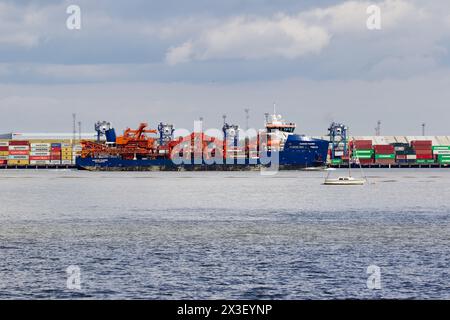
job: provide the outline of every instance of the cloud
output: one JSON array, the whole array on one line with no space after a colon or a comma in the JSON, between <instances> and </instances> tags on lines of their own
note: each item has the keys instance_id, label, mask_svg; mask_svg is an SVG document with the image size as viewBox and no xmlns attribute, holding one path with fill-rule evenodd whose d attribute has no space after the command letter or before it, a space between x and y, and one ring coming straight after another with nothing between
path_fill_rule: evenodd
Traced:
<instances>
[{"instance_id":1,"label":"cloud","mask_svg":"<svg viewBox=\"0 0 450 320\"><path fill-rule=\"evenodd\" d=\"M276 57L291 59L297 58L307 54L319 53L330 42L330 35L321 27L306 24L301 20L282 14L277 14L276 16L269 18L242 16L232 18L213 28L202 32L195 40L186 41L182 45L172 48L167 52L166 59L168 63L172 65L193 60L226 59L254 59Z\"/></svg>"}]
</instances>

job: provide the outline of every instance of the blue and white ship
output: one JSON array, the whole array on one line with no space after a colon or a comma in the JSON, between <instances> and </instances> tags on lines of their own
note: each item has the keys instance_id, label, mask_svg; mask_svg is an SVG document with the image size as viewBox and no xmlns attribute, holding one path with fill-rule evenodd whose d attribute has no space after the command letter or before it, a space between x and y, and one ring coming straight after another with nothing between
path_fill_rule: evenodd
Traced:
<instances>
[{"instance_id":1,"label":"blue and white ship","mask_svg":"<svg viewBox=\"0 0 450 320\"><path fill-rule=\"evenodd\" d=\"M135 171L146 171L153 170L158 171L173 170L177 171L184 170L201 171L216 170L221 171L244 170L255 170L265 167L273 166L275 161L276 169L299 169L324 167L326 164L329 146L329 141L310 137L305 135L295 134L296 124L283 120L282 116L277 114L274 109L274 114L266 114L265 128L258 133L257 146L255 150L249 151L247 144L246 149L240 153L231 151L236 157L230 160L230 150L235 150L229 147L222 150L223 161L212 162L205 159L194 161L186 161L182 163L173 160L170 151L180 141L172 138L173 126L160 124L159 129L160 138L154 138L155 146L146 154L135 154L131 157L124 155L124 147L116 146L116 136L113 128L105 130L106 142L97 142L98 148L95 143L90 143L90 149L94 148L100 150L95 152L83 152L82 156L77 158L76 164L79 169L90 170ZM227 135L232 135L237 137L236 132L240 131L239 126L224 124L223 132L226 141ZM141 132L138 137L142 137Z\"/></svg>"}]
</instances>

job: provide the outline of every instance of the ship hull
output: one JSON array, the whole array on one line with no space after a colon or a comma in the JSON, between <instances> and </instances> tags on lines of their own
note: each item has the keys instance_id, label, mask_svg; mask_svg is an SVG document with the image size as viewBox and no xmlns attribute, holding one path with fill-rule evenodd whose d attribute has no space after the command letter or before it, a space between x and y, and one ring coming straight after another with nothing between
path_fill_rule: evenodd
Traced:
<instances>
[{"instance_id":1,"label":"ship hull","mask_svg":"<svg viewBox=\"0 0 450 320\"><path fill-rule=\"evenodd\" d=\"M141 159L129 160L116 157L98 158L86 157L88 158L77 158L76 163L78 169L94 171L254 171L269 168L277 170L297 170L314 167L317 168L324 167L326 163L329 142L325 140L315 139L311 139L298 135L290 135L287 140L283 151L270 153L265 157L254 159L229 159L222 161L225 163L217 163L209 164L205 161L201 159L194 163L194 159L188 163L175 164L171 159Z\"/></svg>"}]
</instances>

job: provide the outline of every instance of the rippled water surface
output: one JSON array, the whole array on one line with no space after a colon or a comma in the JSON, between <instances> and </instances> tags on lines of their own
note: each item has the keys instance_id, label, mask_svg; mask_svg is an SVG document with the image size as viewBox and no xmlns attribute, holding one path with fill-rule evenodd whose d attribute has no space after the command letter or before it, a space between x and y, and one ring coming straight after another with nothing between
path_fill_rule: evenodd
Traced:
<instances>
[{"instance_id":1,"label":"rippled water surface","mask_svg":"<svg viewBox=\"0 0 450 320\"><path fill-rule=\"evenodd\" d=\"M100 173L69 171L0 171L0 298L103 298L198 299L205 298L250 299L427 298L450 299L450 169L384 170L366 170L370 183L364 187L322 186L324 172L284 172L268 177L255 172L189 173L162 172ZM81 269L81 291L66 288L66 267L76 265ZM381 290L367 289L367 268L371 264L381 268Z\"/></svg>"}]
</instances>

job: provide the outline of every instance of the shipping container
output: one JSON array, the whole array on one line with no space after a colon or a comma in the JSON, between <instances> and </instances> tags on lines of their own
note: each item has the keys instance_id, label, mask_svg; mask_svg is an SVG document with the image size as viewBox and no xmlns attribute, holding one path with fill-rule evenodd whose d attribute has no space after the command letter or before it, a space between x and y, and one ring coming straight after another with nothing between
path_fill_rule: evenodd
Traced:
<instances>
[{"instance_id":1,"label":"shipping container","mask_svg":"<svg viewBox=\"0 0 450 320\"><path fill-rule=\"evenodd\" d=\"M20 166L29 165L29 160L14 160L12 159L7 161L8 166Z\"/></svg>"},{"instance_id":2,"label":"shipping container","mask_svg":"<svg viewBox=\"0 0 450 320\"><path fill-rule=\"evenodd\" d=\"M30 147L33 148L43 148L50 149L51 145L50 143L30 143Z\"/></svg>"},{"instance_id":3,"label":"shipping container","mask_svg":"<svg viewBox=\"0 0 450 320\"><path fill-rule=\"evenodd\" d=\"M29 155L29 151L25 150L10 150L9 153L9 155Z\"/></svg>"},{"instance_id":4,"label":"shipping container","mask_svg":"<svg viewBox=\"0 0 450 320\"><path fill-rule=\"evenodd\" d=\"M29 155L10 155L9 154L8 159L15 160L27 160L29 159Z\"/></svg>"},{"instance_id":5,"label":"shipping container","mask_svg":"<svg viewBox=\"0 0 450 320\"><path fill-rule=\"evenodd\" d=\"M61 160L61 164L64 165L68 165L72 164L72 161L70 160Z\"/></svg>"},{"instance_id":6,"label":"shipping container","mask_svg":"<svg viewBox=\"0 0 450 320\"><path fill-rule=\"evenodd\" d=\"M50 152L35 151L31 151L30 154L30 156L50 156Z\"/></svg>"},{"instance_id":7,"label":"shipping container","mask_svg":"<svg viewBox=\"0 0 450 320\"><path fill-rule=\"evenodd\" d=\"M342 164L343 162L343 160L341 159L333 159L332 158L331 163L336 165L337 164Z\"/></svg>"},{"instance_id":8,"label":"shipping container","mask_svg":"<svg viewBox=\"0 0 450 320\"><path fill-rule=\"evenodd\" d=\"M31 156L29 157L30 161L37 160L50 160L50 157L48 156Z\"/></svg>"},{"instance_id":9,"label":"shipping container","mask_svg":"<svg viewBox=\"0 0 450 320\"><path fill-rule=\"evenodd\" d=\"M59 160L50 160L50 164L55 165L60 165L61 163L61 161Z\"/></svg>"},{"instance_id":10,"label":"shipping container","mask_svg":"<svg viewBox=\"0 0 450 320\"><path fill-rule=\"evenodd\" d=\"M419 164L433 164L435 163L434 159L418 159L415 161Z\"/></svg>"},{"instance_id":11,"label":"shipping container","mask_svg":"<svg viewBox=\"0 0 450 320\"><path fill-rule=\"evenodd\" d=\"M358 159L358 162L362 165L369 165L374 163L373 159L372 158L370 159Z\"/></svg>"},{"instance_id":12,"label":"shipping container","mask_svg":"<svg viewBox=\"0 0 450 320\"><path fill-rule=\"evenodd\" d=\"M432 147L432 141L430 140L414 140L416 141L411 141L411 146L416 147Z\"/></svg>"},{"instance_id":13,"label":"shipping container","mask_svg":"<svg viewBox=\"0 0 450 320\"><path fill-rule=\"evenodd\" d=\"M407 159L410 160L416 160L417 159L416 155L406 155Z\"/></svg>"},{"instance_id":14,"label":"shipping container","mask_svg":"<svg viewBox=\"0 0 450 320\"><path fill-rule=\"evenodd\" d=\"M0 147L8 147L9 146L9 142L7 141L2 141L4 142L0 142Z\"/></svg>"},{"instance_id":15,"label":"shipping container","mask_svg":"<svg viewBox=\"0 0 450 320\"><path fill-rule=\"evenodd\" d=\"M395 154L375 154L375 158L376 160L381 159L394 159L395 161Z\"/></svg>"},{"instance_id":16,"label":"shipping container","mask_svg":"<svg viewBox=\"0 0 450 320\"><path fill-rule=\"evenodd\" d=\"M350 146L352 150L354 146L355 149L372 149L372 144L373 146L372 140L354 140L350 142Z\"/></svg>"},{"instance_id":17,"label":"shipping container","mask_svg":"<svg viewBox=\"0 0 450 320\"><path fill-rule=\"evenodd\" d=\"M0 146L0 152L8 151L9 149L9 147L7 146Z\"/></svg>"},{"instance_id":18,"label":"shipping container","mask_svg":"<svg viewBox=\"0 0 450 320\"><path fill-rule=\"evenodd\" d=\"M7 165L7 160L1 160L0 158L0 165L2 166Z\"/></svg>"},{"instance_id":19,"label":"shipping container","mask_svg":"<svg viewBox=\"0 0 450 320\"><path fill-rule=\"evenodd\" d=\"M17 146L22 145L29 146L29 141L19 140L12 140L8 142L11 147L12 145Z\"/></svg>"},{"instance_id":20,"label":"shipping container","mask_svg":"<svg viewBox=\"0 0 450 320\"><path fill-rule=\"evenodd\" d=\"M450 150L434 150L433 153L435 155L450 155Z\"/></svg>"},{"instance_id":21,"label":"shipping container","mask_svg":"<svg viewBox=\"0 0 450 320\"><path fill-rule=\"evenodd\" d=\"M7 148L9 148L9 150L28 150L30 149L28 145L11 145Z\"/></svg>"},{"instance_id":22,"label":"shipping container","mask_svg":"<svg viewBox=\"0 0 450 320\"><path fill-rule=\"evenodd\" d=\"M49 165L50 163L50 161L46 160L30 160L30 165Z\"/></svg>"},{"instance_id":23,"label":"shipping container","mask_svg":"<svg viewBox=\"0 0 450 320\"><path fill-rule=\"evenodd\" d=\"M0 156L8 156L9 155L9 151L0 151Z\"/></svg>"},{"instance_id":24,"label":"shipping container","mask_svg":"<svg viewBox=\"0 0 450 320\"><path fill-rule=\"evenodd\" d=\"M31 148L30 151L33 152L50 152L51 150L47 148Z\"/></svg>"},{"instance_id":25,"label":"shipping container","mask_svg":"<svg viewBox=\"0 0 450 320\"><path fill-rule=\"evenodd\" d=\"M416 159L421 160L429 159L433 159L433 155L431 154L417 154L416 157Z\"/></svg>"},{"instance_id":26,"label":"shipping container","mask_svg":"<svg viewBox=\"0 0 450 320\"><path fill-rule=\"evenodd\" d=\"M391 159L385 159L379 158L381 159L376 159L375 162L376 164L387 165L392 165L396 163L395 160L395 158Z\"/></svg>"}]
</instances>

